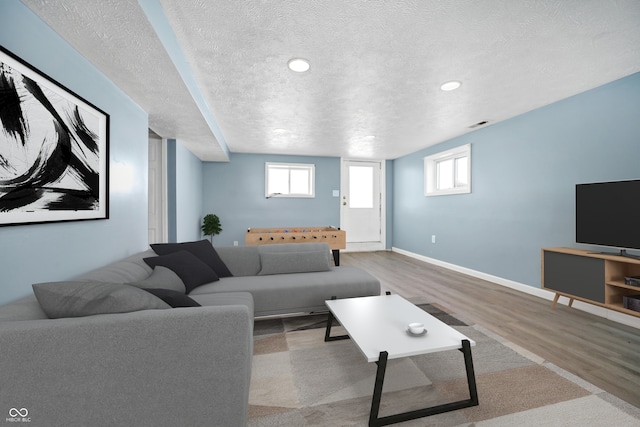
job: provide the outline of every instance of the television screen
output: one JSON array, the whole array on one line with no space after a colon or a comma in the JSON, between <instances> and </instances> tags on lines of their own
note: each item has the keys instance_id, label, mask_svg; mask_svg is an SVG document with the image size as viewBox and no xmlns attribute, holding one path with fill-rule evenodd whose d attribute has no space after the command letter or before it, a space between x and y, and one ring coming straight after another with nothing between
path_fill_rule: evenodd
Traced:
<instances>
[{"instance_id":1,"label":"television screen","mask_svg":"<svg viewBox=\"0 0 640 427\"><path fill-rule=\"evenodd\" d=\"M582 184L576 185L576 242L581 243L620 248L640 249L640 180Z\"/></svg>"}]
</instances>

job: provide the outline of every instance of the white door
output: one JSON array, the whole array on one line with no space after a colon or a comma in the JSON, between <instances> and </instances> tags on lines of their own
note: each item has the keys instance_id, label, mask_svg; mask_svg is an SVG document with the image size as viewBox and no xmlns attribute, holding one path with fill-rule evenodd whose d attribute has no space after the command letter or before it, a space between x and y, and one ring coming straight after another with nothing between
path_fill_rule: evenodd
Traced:
<instances>
[{"instance_id":1,"label":"white door","mask_svg":"<svg viewBox=\"0 0 640 427\"><path fill-rule=\"evenodd\" d=\"M166 200L166 187L165 160L165 144L159 136L150 131L149 140L148 163L148 234L149 244L156 243L165 243L167 239Z\"/></svg>"},{"instance_id":2,"label":"white door","mask_svg":"<svg viewBox=\"0 0 640 427\"><path fill-rule=\"evenodd\" d=\"M369 251L385 249L384 234L384 161L376 161L343 160L341 178L341 229L346 231L347 251Z\"/></svg>"}]
</instances>

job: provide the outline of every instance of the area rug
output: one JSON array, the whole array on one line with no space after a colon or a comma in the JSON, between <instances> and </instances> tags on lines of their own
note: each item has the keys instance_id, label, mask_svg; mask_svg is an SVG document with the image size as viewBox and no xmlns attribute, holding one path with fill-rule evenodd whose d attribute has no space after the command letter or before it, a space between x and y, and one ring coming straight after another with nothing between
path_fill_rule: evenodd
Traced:
<instances>
[{"instance_id":1,"label":"area rug","mask_svg":"<svg viewBox=\"0 0 640 427\"><path fill-rule=\"evenodd\" d=\"M348 340L324 342L326 314L259 320L255 322L253 367L250 393L248 427L266 426L367 426L376 369L376 363L368 363L352 341ZM435 305L421 304L421 308L458 330L476 342L472 350L479 400L478 406L396 424L400 426L481 426L596 426L637 427L640 423L640 410L477 325L470 325ZM393 360L388 363L380 411L381 416L469 398L462 353L456 350ZM343 332L340 327L333 327L332 336Z\"/></svg>"}]
</instances>

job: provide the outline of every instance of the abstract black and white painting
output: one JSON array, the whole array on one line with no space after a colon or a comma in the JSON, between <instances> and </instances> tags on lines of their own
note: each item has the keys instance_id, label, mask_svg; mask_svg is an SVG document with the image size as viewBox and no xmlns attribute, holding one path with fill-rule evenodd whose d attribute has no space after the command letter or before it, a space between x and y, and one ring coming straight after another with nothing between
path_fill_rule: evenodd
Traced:
<instances>
[{"instance_id":1,"label":"abstract black and white painting","mask_svg":"<svg viewBox=\"0 0 640 427\"><path fill-rule=\"evenodd\" d=\"M30 66L0 46L0 225L13 225L43 222L64 221L108 218L108 146L109 116L98 108Z\"/></svg>"}]
</instances>

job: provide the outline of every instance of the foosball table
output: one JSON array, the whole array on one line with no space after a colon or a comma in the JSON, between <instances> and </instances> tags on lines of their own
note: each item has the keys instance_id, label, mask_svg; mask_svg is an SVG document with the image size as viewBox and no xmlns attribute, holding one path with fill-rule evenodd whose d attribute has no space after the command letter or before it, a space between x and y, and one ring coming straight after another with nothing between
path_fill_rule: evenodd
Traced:
<instances>
[{"instance_id":1,"label":"foosball table","mask_svg":"<svg viewBox=\"0 0 640 427\"><path fill-rule=\"evenodd\" d=\"M292 243L306 243L319 242L328 243L333 255L335 266L340 266L339 255L339 249L346 249L346 234L344 230L330 226L327 227L302 227L280 228L251 228L247 229L245 243L247 246L256 245L273 244Z\"/></svg>"}]
</instances>

